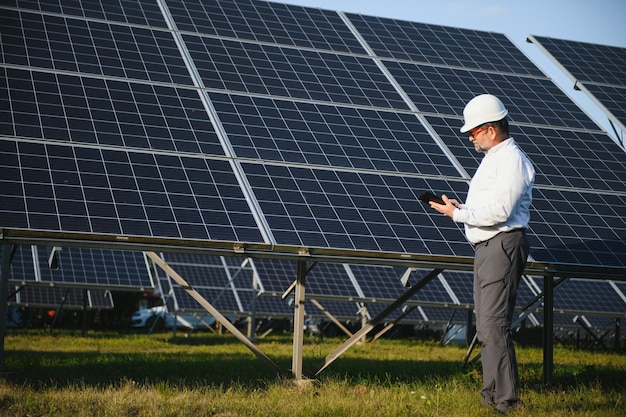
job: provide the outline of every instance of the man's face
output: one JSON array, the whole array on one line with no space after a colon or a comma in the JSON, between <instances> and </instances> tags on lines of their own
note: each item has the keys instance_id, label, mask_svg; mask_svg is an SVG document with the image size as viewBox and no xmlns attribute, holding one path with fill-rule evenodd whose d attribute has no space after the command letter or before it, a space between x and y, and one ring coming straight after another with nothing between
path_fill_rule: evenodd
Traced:
<instances>
[{"instance_id":1,"label":"man's face","mask_svg":"<svg viewBox=\"0 0 626 417\"><path fill-rule=\"evenodd\" d=\"M495 132L492 126L480 126L473 129L469 132L470 134L469 139L474 145L476 152L486 152L494 146Z\"/></svg>"}]
</instances>

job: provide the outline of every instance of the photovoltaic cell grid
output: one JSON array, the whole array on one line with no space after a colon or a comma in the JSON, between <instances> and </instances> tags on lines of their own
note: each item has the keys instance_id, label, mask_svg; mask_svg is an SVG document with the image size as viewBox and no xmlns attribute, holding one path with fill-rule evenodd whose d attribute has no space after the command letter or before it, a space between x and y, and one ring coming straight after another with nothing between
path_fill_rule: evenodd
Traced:
<instances>
[{"instance_id":1,"label":"photovoltaic cell grid","mask_svg":"<svg viewBox=\"0 0 626 417\"><path fill-rule=\"evenodd\" d=\"M344 266L340 264L325 263L307 264L310 269L306 277L306 288L307 296L326 295L341 297L358 297L358 291L350 281L348 274ZM297 278L297 264L291 261L274 259L254 259L254 264L259 274L259 278L268 292L272 292L282 295Z\"/></svg>"},{"instance_id":2,"label":"photovoltaic cell grid","mask_svg":"<svg viewBox=\"0 0 626 417\"><path fill-rule=\"evenodd\" d=\"M454 68L430 66L422 64L391 61L383 61L387 67L421 112L453 116L461 115L465 104L476 95L488 92L502 98L503 102L509 111L508 120L513 123L523 123L573 129L589 129L600 133L596 124L549 79L502 73L493 73ZM458 121L459 130L462 122Z\"/></svg>"},{"instance_id":3,"label":"photovoltaic cell grid","mask_svg":"<svg viewBox=\"0 0 626 417\"><path fill-rule=\"evenodd\" d=\"M458 177L458 173L440 147L436 145L423 126L413 114L310 103L215 93L210 96L235 152L238 157L297 164L318 165L330 167Z\"/></svg>"},{"instance_id":4,"label":"photovoltaic cell grid","mask_svg":"<svg viewBox=\"0 0 626 417\"><path fill-rule=\"evenodd\" d=\"M317 301L324 309L337 319L343 321L351 321L354 323L360 323L361 317L360 311L361 307L353 301L318 300ZM316 297L310 297L305 302L305 317L314 317L323 319L327 319L327 317L322 310L321 310L309 300Z\"/></svg>"},{"instance_id":5,"label":"photovoltaic cell grid","mask_svg":"<svg viewBox=\"0 0 626 417\"><path fill-rule=\"evenodd\" d=\"M290 305L288 300L284 300L277 296L269 296L261 294L256 298L255 311L257 315L270 318L293 318L294 312L293 305Z\"/></svg>"},{"instance_id":6,"label":"photovoltaic cell grid","mask_svg":"<svg viewBox=\"0 0 626 417\"><path fill-rule=\"evenodd\" d=\"M30 246L26 245L17 245L11 261L11 267L9 275L9 281L13 283L20 283L28 281L35 281L36 277L35 266ZM2 254L0 254L0 259L2 258Z\"/></svg>"},{"instance_id":7,"label":"photovoltaic cell grid","mask_svg":"<svg viewBox=\"0 0 626 417\"><path fill-rule=\"evenodd\" d=\"M3 139L0 143L0 194L3 200L3 209L0 213L0 223L18 228L87 233L254 242L263 242L260 233L228 161L188 157L174 154L148 153L86 147L73 147L40 142L17 142Z\"/></svg>"},{"instance_id":8,"label":"photovoltaic cell grid","mask_svg":"<svg viewBox=\"0 0 626 417\"><path fill-rule=\"evenodd\" d=\"M248 315L250 314L252 303L252 295L251 291L243 292L239 292L239 299L236 298L232 292L224 292L221 288L205 287L196 287L195 290L214 307L223 314ZM177 305L176 311L195 312L205 312L206 310L188 293L181 286L173 286L173 290Z\"/></svg>"},{"instance_id":9,"label":"photovoltaic cell grid","mask_svg":"<svg viewBox=\"0 0 626 417\"><path fill-rule=\"evenodd\" d=\"M563 67L570 73L573 79L588 82L626 87L626 48L614 46L596 44L570 40L565 40L533 35L532 39L537 42Z\"/></svg>"},{"instance_id":10,"label":"photovoltaic cell grid","mask_svg":"<svg viewBox=\"0 0 626 417\"><path fill-rule=\"evenodd\" d=\"M346 15L378 56L426 63L436 65L478 69L499 72L543 76L540 70L517 48L502 34L449 27L360 15L350 13Z\"/></svg>"},{"instance_id":11,"label":"photovoltaic cell grid","mask_svg":"<svg viewBox=\"0 0 626 417\"><path fill-rule=\"evenodd\" d=\"M618 194L604 194L586 190L550 189L535 188L531 216L535 219L530 226L529 241L532 248L531 254L544 262L585 265L623 265L626 252L626 224L620 209L626 206L626 196Z\"/></svg>"},{"instance_id":12,"label":"photovoltaic cell grid","mask_svg":"<svg viewBox=\"0 0 626 417\"><path fill-rule=\"evenodd\" d=\"M10 283L32 286L38 285L95 289L102 288L107 289L127 289L152 290L155 286L149 274L143 254L139 252L96 249L89 249L69 247L57 250L56 257L59 269L50 269L48 263L52 247L38 246L18 245L11 263L9 279Z\"/></svg>"},{"instance_id":13,"label":"photovoltaic cell grid","mask_svg":"<svg viewBox=\"0 0 626 417\"><path fill-rule=\"evenodd\" d=\"M587 83L579 83L582 87L598 100L605 109L624 125L626 125L626 86L610 86Z\"/></svg>"},{"instance_id":14,"label":"photovoltaic cell grid","mask_svg":"<svg viewBox=\"0 0 626 417\"><path fill-rule=\"evenodd\" d=\"M45 247L37 246L38 253L41 282L58 285L69 286L80 286L84 288L92 286L107 288L134 288L144 290L151 290L155 287L148 272L144 257L141 252L104 250L100 249L64 248L56 253L59 264L59 269L48 269L47 264L49 251Z\"/></svg>"},{"instance_id":15,"label":"photovoltaic cell grid","mask_svg":"<svg viewBox=\"0 0 626 417\"><path fill-rule=\"evenodd\" d=\"M511 125L512 136L531 160L536 170L535 185L540 186L559 187L605 191L626 192L626 160L623 156L623 152L615 142L607 136L599 136L588 131L568 130L542 126ZM469 139L458 135L458 122L454 119L426 116L427 120L470 175L474 174L482 157L469 143Z\"/></svg>"},{"instance_id":16,"label":"photovoltaic cell grid","mask_svg":"<svg viewBox=\"0 0 626 417\"><path fill-rule=\"evenodd\" d=\"M342 52L359 53L366 52L336 12L277 3L248 0L239 1L225 0L208 1L196 0L178 0L166 2L179 30L195 32L210 35L301 47Z\"/></svg>"},{"instance_id":17,"label":"photovoltaic cell grid","mask_svg":"<svg viewBox=\"0 0 626 417\"><path fill-rule=\"evenodd\" d=\"M105 1L91 0L83 0L79 2L70 2L63 0L48 0L44 1L34 0L8 0L3 2L3 5L45 12L76 16L87 18L101 19L131 24L153 26L166 28L167 26L157 3L155 2L129 2L122 0L109 0Z\"/></svg>"},{"instance_id":18,"label":"photovoltaic cell grid","mask_svg":"<svg viewBox=\"0 0 626 417\"><path fill-rule=\"evenodd\" d=\"M27 307L54 308L59 308L71 310L82 310L86 304L87 309L112 309L114 305L111 293L109 291L92 289L88 290L73 288L68 288L52 287L46 288L30 286L22 286L10 289L12 296L8 300L8 305L17 305Z\"/></svg>"},{"instance_id":19,"label":"photovoltaic cell grid","mask_svg":"<svg viewBox=\"0 0 626 417\"><path fill-rule=\"evenodd\" d=\"M556 289L554 293L554 307L555 311L563 311L571 313L578 312L583 312L587 315L593 316L595 314L622 317L626 316L626 301L618 294L610 283L606 281L601 281L571 278ZM539 288L543 288L543 279L533 278L536 284Z\"/></svg>"},{"instance_id":20,"label":"photovoltaic cell grid","mask_svg":"<svg viewBox=\"0 0 626 417\"><path fill-rule=\"evenodd\" d=\"M400 109L408 109L407 105L371 58L362 57L258 44L188 35L183 37L206 88L223 90L318 101Z\"/></svg>"},{"instance_id":21,"label":"photovoltaic cell grid","mask_svg":"<svg viewBox=\"0 0 626 417\"><path fill-rule=\"evenodd\" d=\"M0 18L3 41L1 59L1 63L64 71L101 75L109 77L191 85L191 79L173 37L166 31L148 29L66 17L62 17L24 11L5 10Z\"/></svg>"},{"instance_id":22,"label":"photovoltaic cell grid","mask_svg":"<svg viewBox=\"0 0 626 417\"><path fill-rule=\"evenodd\" d=\"M130 20L123 4L90 2L84 5L15 3L25 9L6 18L10 49L1 66L8 98L0 103L11 117L0 120L1 134L16 141L4 146L10 156L3 184L9 207L1 216L17 228L88 233L228 242L264 242L247 202L257 200L276 243L283 245L468 257L473 253L458 229L416 204L406 208L404 198L425 189L463 193L467 183L415 123L408 123L410 112L373 64L339 13L256 1L238 2L221 0L212 2L174 1L166 3L198 70L209 69L199 77L211 88L200 94L189 82L162 19L147 5L132 6L138 20ZM510 98L511 118L515 125L573 131L586 130L601 136L596 126L503 35L352 15L347 15L422 114L459 120L465 101L487 89ZM118 161L120 187L102 183L82 189L85 201L53 207L56 189L51 179L27 184L37 198L26 197L16 178L23 155L15 150L49 139L63 143L40 145L39 156L63 148L69 153L99 152ZM242 160L255 159L241 167L255 194L246 198L232 169L240 163L221 159L222 145ZM551 187L561 173L574 184L577 172L570 173L568 165L560 165L553 176L546 161L541 175ZM300 187L324 183L331 193L311 193L322 203L309 206ZM308 126L290 110L286 123L271 114L285 116L287 107L302 109L307 105L307 120L322 121ZM39 68L60 56L77 70L60 73L53 65ZM56 53L59 40L71 42L78 50L71 57ZM142 66L133 56L128 34L140 39ZM351 198L355 188L369 188L370 180L386 184ZM217 120L207 117L205 98L215 103ZM615 251L612 266L624 266L623 253ZM276 185L261 178L282 170ZM382 142L373 141L386 128L393 133ZM200 55L218 46L220 51L208 60ZM203 167L210 175L186 168L186 164ZM266 105L257 115L250 110L264 100ZM90 50L104 58L95 65ZM217 72L223 84L209 84ZM51 40L41 38L43 29L50 30ZM46 204L47 211L38 211L35 202ZM26 28L25 42L15 35ZM21 103L17 98L23 90L28 98ZM447 175L447 180L432 179L430 175ZM213 127L218 126L225 135L219 138ZM565 160L567 153L558 148L557 155ZM230 177L213 179L215 171ZM502 57L501 61L482 59L486 56ZM198 191L196 178L205 175ZM114 46L119 56L107 55ZM602 186L613 187L611 177ZM305 92L315 92L316 96L300 96ZM120 195L130 195L129 205ZM534 141L540 149L547 142ZM123 159L131 167L123 171ZM49 15L50 10L68 15ZM386 205L395 206L388 215ZM319 220L311 213L323 213Z\"/></svg>"},{"instance_id":23,"label":"photovoltaic cell grid","mask_svg":"<svg viewBox=\"0 0 626 417\"><path fill-rule=\"evenodd\" d=\"M351 270L359 283L364 293L365 297L386 300L396 300L409 289L402 286L400 278L394 268L390 267L381 267L366 265L350 265ZM452 304L453 302L451 298L436 276L408 301L415 303L420 302L446 304ZM415 284L430 271L423 270L417 270L412 272L409 281L411 285Z\"/></svg>"},{"instance_id":24,"label":"photovoltaic cell grid","mask_svg":"<svg viewBox=\"0 0 626 417\"><path fill-rule=\"evenodd\" d=\"M442 216L433 216L417 198L421 190L436 189L459 189L467 187L465 183L444 182L437 180L427 181L423 178L316 169L274 165L244 164L244 170L277 241L292 245L310 247L328 247L390 252L430 253L445 256L472 256L472 251L459 227Z\"/></svg>"},{"instance_id":25,"label":"photovoltaic cell grid","mask_svg":"<svg viewBox=\"0 0 626 417\"><path fill-rule=\"evenodd\" d=\"M220 257L178 253L165 253L162 258L169 265L190 285L210 302L216 309L235 313L249 312L252 306L252 297L254 290L252 285L253 271L249 265L244 267L225 265ZM190 296L175 280L170 279L170 284L174 291L176 310L195 311L200 308L197 301Z\"/></svg>"},{"instance_id":26,"label":"photovoltaic cell grid","mask_svg":"<svg viewBox=\"0 0 626 417\"><path fill-rule=\"evenodd\" d=\"M596 44L538 36L530 36L529 40L538 45L575 83L575 87L578 86L588 94L595 98L606 111L620 122L623 130L626 125L626 103L624 98L626 89L626 48L622 47Z\"/></svg>"},{"instance_id":27,"label":"photovoltaic cell grid","mask_svg":"<svg viewBox=\"0 0 626 417\"><path fill-rule=\"evenodd\" d=\"M1 108L12 111L2 112L0 120L0 134L30 139L114 148L134 149L224 156L224 152L196 91L192 90L158 85L35 71L27 71L0 67Z\"/></svg>"},{"instance_id":28,"label":"photovoltaic cell grid","mask_svg":"<svg viewBox=\"0 0 626 417\"><path fill-rule=\"evenodd\" d=\"M179 253L166 253L162 255L166 263L173 267L188 283L194 287L199 286L210 286L229 289L230 291L231 286L237 289L252 289L253 271L249 266L242 267L238 265L224 265L222 257Z\"/></svg>"}]
</instances>

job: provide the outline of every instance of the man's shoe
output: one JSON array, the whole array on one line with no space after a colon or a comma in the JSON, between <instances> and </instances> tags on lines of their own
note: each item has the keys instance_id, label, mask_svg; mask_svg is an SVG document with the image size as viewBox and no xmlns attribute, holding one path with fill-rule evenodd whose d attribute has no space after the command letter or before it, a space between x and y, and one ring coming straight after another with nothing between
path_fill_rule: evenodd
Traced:
<instances>
[{"instance_id":1,"label":"man's shoe","mask_svg":"<svg viewBox=\"0 0 626 417\"><path fill-rule=\"evenodd\" d=\"M501 414L509 414L524 408L524 406L522 402L518 400L518 401L500 403L495 405L495 410Z\"/></svg>"},{"instance_id":2,"label":"man's shoe","mask_svg":"<svg viewBox=\"0 0 626 417\"><path fill-rule=\"evenodd\" d=\"M480 408L493 408L497 405L495 403L484 398L482 398L480 404Z\"/></svg>"}]
</instances>

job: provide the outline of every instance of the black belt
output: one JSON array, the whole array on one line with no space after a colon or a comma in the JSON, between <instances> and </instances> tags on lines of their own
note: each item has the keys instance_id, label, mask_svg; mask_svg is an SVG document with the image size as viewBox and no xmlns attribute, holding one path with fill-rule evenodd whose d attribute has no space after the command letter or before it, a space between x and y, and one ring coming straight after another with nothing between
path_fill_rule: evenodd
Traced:
<instances>
[{"instance_id":1,"label":"black belt","mask_svg":"<svg viewBox=\"0 0 626 417\"><path fill-rule=\"evenodd\" d=\"M525 228L515 228L508 231L503 232L505 233L509 233L520 232L526 232L527 229Z\"/></svg>"},{"instance_id":2,"label":"black belt","mask_svg":"<svg viewBox=\"0 0 626 417\"><path fill-rule=\"evenodd\" d=\"M479 245L484 244L488 242L497 236L502 233L513 233L520 232L525 233L527 229L525 228L516 228L506 231L500 232L492 237L492 238L474 244L475 247Z\"/></svg>"}]
</instances>

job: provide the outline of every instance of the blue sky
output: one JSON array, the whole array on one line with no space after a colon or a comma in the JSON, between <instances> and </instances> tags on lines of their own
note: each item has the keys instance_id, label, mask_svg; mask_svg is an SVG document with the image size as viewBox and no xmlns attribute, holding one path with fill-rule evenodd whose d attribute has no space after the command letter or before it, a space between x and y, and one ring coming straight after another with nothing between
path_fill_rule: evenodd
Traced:
<instances>
[{"instance_id":1,"label":"blue sky","mask_svg":"<svg viewBox=\"0 0 626 417\"><path fill-rule=\"evenodd\" d=\"M573 83L534 45L526 42L527 35L537 35L586 42L626 47L626 0L527 0L523 1L507 0L322 0L272 0L277 2L384 17L449 26L503 33L549 76L575 101L589 113L591 117L614 137L605 117L582 92L573 90Z\"/></svg>"}]
</instances>

